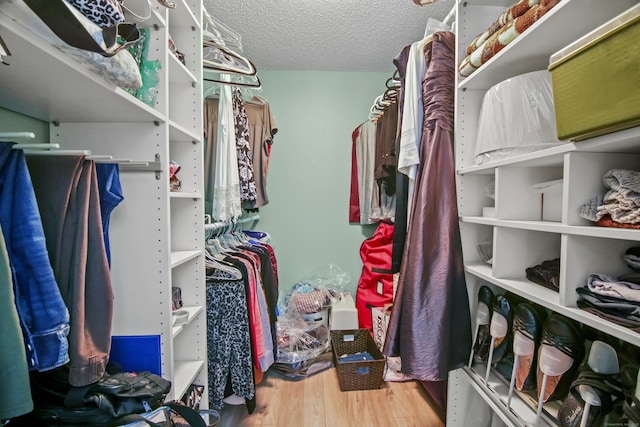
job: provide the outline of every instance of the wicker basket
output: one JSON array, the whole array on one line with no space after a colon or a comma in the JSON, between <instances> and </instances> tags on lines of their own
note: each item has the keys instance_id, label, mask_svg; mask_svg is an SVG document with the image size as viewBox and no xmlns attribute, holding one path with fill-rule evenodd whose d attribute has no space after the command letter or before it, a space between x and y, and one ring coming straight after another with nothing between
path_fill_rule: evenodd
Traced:
<instances>
[{"instance_id":1,"label":"wicker basket","mask_svg":"<svg viewBox=\"0 0 640 427\"><path fill-rule=\"evenodd\" d=\"M331 338L335 364L341 391L345 391L379 389L382 385L385 365L385 358L377 347L367 328L356 330L337 330L331 331ZM369 352L375 359L368 361L346 362L339 362L339 356L346 354L354 354L365 351Z\"/></svg>"}]
</instances>

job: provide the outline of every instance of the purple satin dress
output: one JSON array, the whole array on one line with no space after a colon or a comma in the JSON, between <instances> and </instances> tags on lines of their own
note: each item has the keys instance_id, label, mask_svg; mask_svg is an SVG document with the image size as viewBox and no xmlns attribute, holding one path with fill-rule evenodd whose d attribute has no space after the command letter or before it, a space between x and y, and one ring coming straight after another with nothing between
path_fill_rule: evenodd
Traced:
<instances>
[{"instance_id":1,"label":"purple satin dress","mask_svg":"<svg viewBox=\"0 0 640 427\"><path fill-rule=\"evenodd\" d=\"M453 129L455 66L454 58L455 38L451 32L434 33L432 45L425 47L427 69L423 81L424 124L420 148L420 157L398 287L387 333L384 354L388 356L401 356L403 373L422 381L446 381L449 371L463 366L468 359L471 345L471 320L463 264L456 198Z\"/></svg>"}]
</instances>

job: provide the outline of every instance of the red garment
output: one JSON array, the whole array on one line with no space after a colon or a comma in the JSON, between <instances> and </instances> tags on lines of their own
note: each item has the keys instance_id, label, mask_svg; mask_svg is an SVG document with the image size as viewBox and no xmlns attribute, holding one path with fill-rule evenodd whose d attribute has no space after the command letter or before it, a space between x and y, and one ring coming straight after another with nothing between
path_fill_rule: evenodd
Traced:
<instances>
[{"instance_id":1,"label":"red garment","mask_svg":"<svg viewBox=\"0 0 640 427\"><path fill-rule=\"evenodd\" d=\"M254 255L248 251L240 251L244 254L254 260L253 262L237 256L237 260L243 263L247 269L248 275L248 293L247 298L249 313L249 322L251 331L254 338L253 343L253 350L252 348L254 366L256 371L260 371L260 359L264 354L264 338L262 322L259 311L260 311L257 293L258 289L261 285L257 280L256 270L257 266Z\"/></svg>"},{"instance_id":2,"label":"red garment","mask_svg":"<svg viewBox=\"0 0 640 427\"><path fill-rule=\"evenodd\" d=\"M351 181L350 192L349 215L349 223L360 223L360 215L361 215L359 203L358 178L358 174L356 152L356 140L359 134L359 126L352 132L352 158Z\"/></svg>"},{"instance_id":3,"label":"red garment","mask_svg":"<svg viewBox=\"0 0 640 427\"><path fill-rule=\"evenodd\" d=\"M358 282L355 305L358 312L359 327L368 329L372 332L372 316L370 307L385 307L393 302L393 275L391 271L394 225L381 222L372 237L363 242L360 249L360 254L363 264L362 272Z\"/></svg>"},{"instance_id":4,"label":"red garment","mask_svg":"<svg viewBox=\"0 0 640 427\"><path fill-rule=\"evenodd\" d=\"M259 246L263 247L268 250L269 255L273 268L275 278L276 286L278 285L278 271L276 258L274 249L271 245L264 243L259 243Z\"/></svg>"},{"instance_id":5,"label":"red garment","mask_svg":"<svg viewBox=\"0 0 640 427\"><path fill-rule=\"evenodd\" d=\"M598 226L607 227L619 228L634 229L640 229L640 224L636 224L622 223L614 221L608 214L593 224Z\"/></svg>"}]
</instances>

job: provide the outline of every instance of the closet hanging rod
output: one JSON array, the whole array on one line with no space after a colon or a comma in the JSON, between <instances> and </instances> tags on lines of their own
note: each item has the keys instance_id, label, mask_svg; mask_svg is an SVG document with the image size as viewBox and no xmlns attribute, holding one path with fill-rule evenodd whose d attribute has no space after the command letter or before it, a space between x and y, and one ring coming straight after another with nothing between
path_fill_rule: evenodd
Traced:
<instances>
[{"instance_id":1,"label":"closet hanging rod","mask_svg":"<svg viewBox=\"0 0 640 427\"><path fill-rule=\"evenodd\" d=\"M91 151L87 150L49 150L51 151L44 150L40 150L30 149L27 147L23 149L24 155L34 155L53 156L76 155L83 156L87 156L91 155Z\"/></svg>"},{"instance_id":2,"label":"closet hanging rod","mask_svg":"<svg viewBox=\"0 0 640 427\"><path fill-rule=\"evenodd\" d=\"M25 155L37 155L54 156L75 155L84 156L86 160L91 160L97 163L117 163L120 167L120 171L141 172L152 171L156 173L156 179L160 179L160 173L164 170L160 160L160 156L156 153L154 161L134 161L130 159L115 159L110 155L92 155L91 150L52 150L50 151L33 149L36 144L23 144L24 148L22 148ZM49 146L47 148L59 147L59 144L41 144ZM16 144L11 148L16 148Z\"/></svg>"},{"instance_id":3,"label":"closet hanging rod","mask_svg":"<svg viewBox=\"0 0 640 427\"><path fill-rule=\"evenodd\" d=\"M97 163L106 163L129 164L133 164L148 165L150 162L142 161L135 162L130 159L114 159L112 155L89 155L84 158L87 160L92 160Z\"/></svg>"},{"instance_id":4,"label":"closet hanging rod","mask_svg":"<svg viewBox=\"0 0 640 427\"><path fill-rule=\"evenodd\" d=\"M18 138L21 139L34 139L35 137L35 133L31 132L0 132L0 139Z\"/></svg>"},{"instance_id":5,"label":"closet hanging rod","mask_svg":"<svg viewBox=\"0 0 640 427\"><path fill-rule=\"evenodd\" d=\"M11 149L32 150L52 150L59 149L60 145L56 143L43 143L39 144L35 143L27 143L23 144L14 144Z\"/></svg>"},{"instance_id":6,"label":"closet hanging rod","mask_svg":"<svg viewBox=\"0 0 640 427\"><path fill-rule=\"evenodd\" d=\"M237 220L225 221L216 222L204 225L206 231L214 231L228 227L234 228L235 226L249 222L255 221L260 219L260 214L252 214L250 215L241 217Z\"/></svg>"},{"instance_id":7,"label":"closet hanging rod","mask_svg":"<svg viewBox=\"0 0 640 427\"><path fill-rule=\"evenodd\" d=\"M456 9L456 5L454 4L451 9L442 22L445 25L449 24L449 21L455 17Z\"/></svg>"}]
</instances>

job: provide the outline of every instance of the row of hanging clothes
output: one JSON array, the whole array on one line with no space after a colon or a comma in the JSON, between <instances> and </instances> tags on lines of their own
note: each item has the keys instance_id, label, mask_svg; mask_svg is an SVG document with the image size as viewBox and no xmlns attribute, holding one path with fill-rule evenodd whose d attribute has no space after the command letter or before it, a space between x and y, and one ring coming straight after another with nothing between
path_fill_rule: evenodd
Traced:
<instances>
[{"instance_id":1,"label":"row of hanging clothes","mask_svg":"<svg viewBox=\"0 0 640 427\"><path fill-rule=\"evenodd\" d=\"M90 151L74 150L54 150L58 144L44 144L0 142L0 323L4 332L0 352L0 371L7 373L0 384L0 419L14 418L34 410L28 374L64 368L71 385L83 386L93 383L103 376L109 358L113 304L113 295L110 272L109 219L112 212L124 199L119 179L119 165L92 159ZM20 133L0 133L0 140L22 137L33 138L33 134Z\"/></svg>"},{"instance_id":2,"label":"row of hanging clothes","mask_svg":"<svg viewBox=\"0 0 640 427\"><path fill-rule=\"evenodd\" d=\"M204 162L205 172L205 212L215 223L205 224L206 242L206 295L209 407L220 408L226 404L243 404L251 414L256 408L256 386L276 359L277 339L276 327L278 295L277 262L269 234L252 231L241 231L242 225L260 219L256 211L270 202L267 193L267 176L273 139L278 129L268 102L260 96L261 86L255 65L242 55L242 44L240 35L218 20L205 9L203 15L204 132L205 138Z\"/></svg>"},{"instance_id":3,"label":"row of hanging clothes","mask_svg":"<svg viewBox=\"0 0 640 427\"><path fill-rule=\"evenodd\" d=\"M239 231L244 218L238 221L215 223L205 228L208 234L205 259L206 271L207 329L209 399L209 407L220 408L225 404L245 404L249 413L253 413L256 406L255 390L263 375L275 361L277 345L276 327L278 295L278 273L275 253L267 233L252 231Z\"/></svg>"},{"instance_id":4,"label":"row of hanging clothes","mask_svg":"<svg viewBox=\"0 0 640 427\"><path fill-rule=\"evenodd\" d=\"M368 202L379 194L393 197L384 220L393 224L393 248L387 272L395 275L396 290L391 299L392 303L383 351L387 357L400 357L403 378L419 380L441 409L446 408L446 381L449 371L464 366L471 343L471 325L462 257L455 184L455 159L453 147L455 75L455 36L448 22L456 14L453 8L443 23L429 18L424 38L403 48L393 60L397 72L387 83L385 93L376 99L368 120L357 128L352 139L352 174L350 208L350 221L358 223L381 222L373 204ZM357 302L371 292L358 286Z\"/></svg>"},{"instance_id":5,"label":"row of hanging clothes","mask_svg":"<svg viewBox=\"0 0 640 427\"><path fill-rule=\"evenodd\" d=\"M278 129L268 102L259 95L262 88L255 65L242 55L241 36L218 20L205 9L203 15L203 78L205 85L204 95L205 175L205 210L217 221L237 220L245 210L255 210L269 203L267 192L267 176L273 139Z\"/></svg>"},{"instance_id":6,"label":"row of hanging clothes","mask_svg":"<svg viewBox=\"0 0 640 427\"><path fill-rule=\"evenodd\" d=\"M385 92L376 98L370 112L369 119L354 130L352 134L352 164L349 221L353 223L370 224L387 220L393 221L395 216L396 178L396 171L395 136L398 118L397 98L399 93L400 83L399 76L397 72L387 80Z\"/></svg>"}]
</instances>

